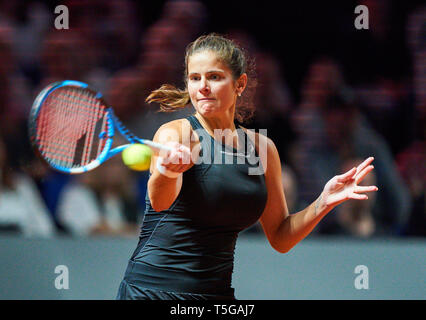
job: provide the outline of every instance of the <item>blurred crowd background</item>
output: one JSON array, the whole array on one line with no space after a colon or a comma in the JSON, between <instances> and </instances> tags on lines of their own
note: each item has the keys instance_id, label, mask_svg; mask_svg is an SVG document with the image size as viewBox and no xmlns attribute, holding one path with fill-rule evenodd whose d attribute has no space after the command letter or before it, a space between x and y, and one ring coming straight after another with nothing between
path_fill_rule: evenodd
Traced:
<instances>
[{"instance_id":1,"label":"blurred crowd background","mask_svg":"<svg viewBox=\"0 0 426 320\"><path fill-rule=\"evenodd\" d=\"M217 32L230 36L244 47L255 61L257 88L255 96L256 113L253 121L244 126L255 129L267 129L268 135L276 144L283 163L282 179L290 212L295 213L316 199L330 178L347 170L370 155L375 157L375 170L364 183L379 186L379 191L367 201L348 201L326 216L314 231L318 236L343 235L360 238L426 236L425 186L426 52L426 5L420 1L399 1L379 0L324 2L292 1L277 9L275 2L258 4L224 1L132 1L128 0L14 1L0 0L0 234L19 234L25 237L86 237L99 235L136 237L143 219L147 173L130 171L117 156L93 171L79 176L69 176L53 171L34 155L27 137L27 118L34 98L43 87L52 82L69 79L86 82L104 93L120 119L140 137L151 138L160 124L193 112L191 106L179 113L158 113L158 106L145 104L144 99L164 82L183 87L183 62L185 46L201 34ZM355 7L361 3L369 8L369 30L358 30L354 27ZM56 5L66 5L69 10L69 29L55 30ZM259 224L246 232L262 234Z\"/></svg>"}]
</instances>

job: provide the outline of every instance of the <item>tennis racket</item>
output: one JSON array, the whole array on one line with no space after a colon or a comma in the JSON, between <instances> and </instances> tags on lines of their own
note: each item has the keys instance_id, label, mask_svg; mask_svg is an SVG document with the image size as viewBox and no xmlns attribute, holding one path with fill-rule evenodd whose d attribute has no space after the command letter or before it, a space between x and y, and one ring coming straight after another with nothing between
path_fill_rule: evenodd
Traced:
<instances>
[{"instance_id":1,"label":"tennis racket","mask_svg":"<svg viewBox=\"0 0 426 320\"><path fill-rule=\"evenodd\" d=\"M170 148L149 140L138 138L127 129L114 114L113 109L107 105L101 93L91 89L87 84L77 81L67 80L50 84L40 92L33 103L28 122L30 141L37 152L51 167L59 171L70 174L77 174L86 172L95 168L134 143L140 143L149 146L156 155L163 150L171 151ZM112 148L113 140L115 133L115 129L131 143Z\"/></svg>"}]
</instances>

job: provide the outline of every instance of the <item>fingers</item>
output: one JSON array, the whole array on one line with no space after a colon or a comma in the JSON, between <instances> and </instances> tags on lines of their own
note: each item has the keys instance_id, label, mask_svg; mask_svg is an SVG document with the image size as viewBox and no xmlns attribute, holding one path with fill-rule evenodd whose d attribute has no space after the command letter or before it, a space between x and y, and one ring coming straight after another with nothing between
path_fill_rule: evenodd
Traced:
<instances>
[{"instance_id":1,"label":"fingers","mask_svg":"<svg viewBox=\"0 0 426 320\"><path fill-rule=\"evenodd\" d=\"M169 144L172 148L172 150L167 152L164 156L163 154L164 161L164 165L174 164L172 165L190 164L191 162L191 152L189 148L188 147L178 143L174 143L173 145Z\"/></svg>"},{"instance_id":2,"label":"fingers","mask_svg":"<svg viewBox=\"0 0 426 320\"><path fill-rule=\"evenodd\" d=\"M370 165L366 167L356 175L356 184L358 184L364 179L366 175L374 169L374 166L372 165Z\"/></svg>"},{"instance_id":3,"label":"fingers","mask_svg":"<svg viewBox=\"0 0 426 320\"><path fill-rule=\"evenodd\" d=\"M371 164L374 159L374 157L370 157L368 158L359 165L358 164L357 170L357 174L367 167L367 166Z\"/></svg>"},{"instance_id":4,"label":"fingers","mask_svg":"<svg viewBox=\"0 0 426 320\"><path fill-rule=\"evenodd\" d=\"M378 188L375 186L357 186L353 191L349 197L349 199L362 200L367 200L368 198L368 196L362 193L369 192L373 192L378 191ZM363 170L367 170L368 166L366 169Z\"/></svg>"},{"instance_id":5,"label":"fingers","mask_svg":"<svg viewBox=\"0 0 426 320\"><path fill-rule=\"evenodd\" d=\"M167 144L173 149L167 153L163 158L162 162L162 166L166 169L173 172L183 172L187 170L192 166L191 157L191 152L190 148L184 145L174 142Z\"/></svg>"},{"instance_id":6,"label":"fingers","mask_svg":"<svg viewBox=\"0 0 426 320\"><path fill-rule=\"evenodd\" d=\"M367 200L368 198L368 196L364 194L361 194L353 193L347 198L357 200Z\"/></svg>"},{"instance_id":7,"label":"fingers","mask_svg":"<svg viewBox=\"0 0 426 320\"><path fill-rule=\"evenodd\" d=\"M161 149L158 155L164 159L168 159L172 156L171 155L175 153L180 144L178 142L174 141L165 141L167 142L163 142L163 145L167 147L169 149Z\"/></svg>"},{"instance_id":8,"label":"fingers","mask_svg":"<svg viewBox=\"0 0 426 320\"><path fill-rule=\"evenodd\" d=\"M375 186L358 186L354 189L354 193L360 193L371 192L378 191L378 188Z\"/></svg>"},{"instance_id":9,"label":"fingers","mask_svg":"<svg viewBox=\"0 0 426 320\"><path fill-rule=\"evenodd\" d=\"M369 157L359 165L355 168L353 168L344 174L337 176L337 181L340 182L346 182L352 179L356 179L356 184L360 183L365 177L366 175L374 169L374 165L370 165L374 159L374 157Z\"/></svg>"},{"instance_id":10,"label":"fingers","mask_svg":"<svg viewBox=\"0 0 426 320\"><path fill-rule=\"evenodd\" d=\"M338 175L337 177L337 181L340 182L345 182L353 178L353 177L356 173L357 172L357 168L355 167L353 168L347 172L341 175Z\"/></svg>"},{"instance_id":11,"label":"fingers","mask_svg":"<svg viewBox=\"0 0 426 320\"><path fill-rule=\"evenodd\" d=\"M374 159L374 157L369 157L359 165L358 166L353 168L347 172L341 175L337 175L337 181L341 183L347 182L348 181L354 178L356 178L357 183L363 180L366 175L369 172L375 167L370 165Z\"/></svg>"}]
</instances>

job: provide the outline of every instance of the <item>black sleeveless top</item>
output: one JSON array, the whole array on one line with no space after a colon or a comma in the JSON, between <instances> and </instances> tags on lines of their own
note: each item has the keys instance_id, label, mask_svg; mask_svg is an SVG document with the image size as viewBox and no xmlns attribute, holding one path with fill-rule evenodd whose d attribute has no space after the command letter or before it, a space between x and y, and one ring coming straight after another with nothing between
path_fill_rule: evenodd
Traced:
<instances>
[{"instance_id":1,"label":"black sleeveless top","mask_svg":"<svg viewBox=\"0 0 426 320\"><path fill-rule=\"evenodd\" d=\"M189 115L188 120L198 135L201 143L200 162L183 173L183 181L180 193L170 208L161 212L154 212L147 193L145 214L137 247L132 256L126 271L125 280L139 287L174 292L234 296L234 291L231 285L235 246L238 233L255 223L263 212L266 203L267 193L263 174L249 174L249 169L261 168L253 143L242 130L238 130L240 141L245 141L247 152L238 151L213 139L201 125L196 117Z\"/></svg>"}]
</instances>

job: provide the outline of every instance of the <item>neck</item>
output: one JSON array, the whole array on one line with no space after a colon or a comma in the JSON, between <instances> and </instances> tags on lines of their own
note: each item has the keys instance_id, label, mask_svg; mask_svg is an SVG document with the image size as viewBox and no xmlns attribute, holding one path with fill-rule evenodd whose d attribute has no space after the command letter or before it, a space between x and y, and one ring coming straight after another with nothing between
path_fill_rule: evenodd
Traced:
<instances>
[{"instance_id":1,"label":"neck","mask_svg":"<svg viewBox=\"0 0 426 320\"><path fill-rule=\"evenodd\" d=\"M201 114L197 112L196 111L195 117L198 117L197 118L207 131L212 132L212 133L217 129L223 130L227 129L231 129L233 132L236 128L234 122L234 111L233 109L223 114L219 117L214 116L210 117L205 117Z\"/></svg>"},{"instance_id":2,"label":"neck","mask_svg":"<svg viewBox=\"0 0 426 320\"><path fill-rule=\"evenodd\" d=\"M219 118L213 117L206 118L197 112L195 116L200 122L206 131L216 140L220 141L221 143L229 145L236 149L240 148L239 147L238 136L234 122L234 112L226 117L224 116ZM227 129L232 131L230 132L225 130ZM215 132L215 130L219 130L219 132Z\"/></svg>"}]
</instances>

